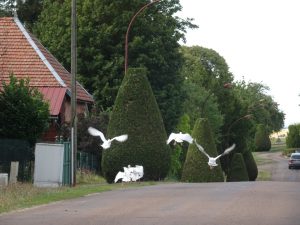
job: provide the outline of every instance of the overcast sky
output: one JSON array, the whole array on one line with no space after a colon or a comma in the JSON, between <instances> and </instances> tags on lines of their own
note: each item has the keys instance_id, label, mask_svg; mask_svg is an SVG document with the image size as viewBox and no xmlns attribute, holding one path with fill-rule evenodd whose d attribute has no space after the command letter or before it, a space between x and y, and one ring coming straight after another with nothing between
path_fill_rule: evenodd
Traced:
<instances>
[{"instance_id":1,"label":"overcast sky","mask_svg":"<svg viewBox=\"0 0 300 225\"><path fill-rule=\"evenodd\" d=\"M186 45L190 46L197 45L215 50L225 59L236 80L240 80L244 78L247 82L256 82L265 84L271 89L267 94L271 95L275 101L279 104L279 108L286 114L285 126L300 122L300 52L300 0L180 0L183 9L179 16L183 18L190 17L195 19L194 23L200 27L195 30L188 30L186 35L187 41Z\"/></svg>"}]
</instances>

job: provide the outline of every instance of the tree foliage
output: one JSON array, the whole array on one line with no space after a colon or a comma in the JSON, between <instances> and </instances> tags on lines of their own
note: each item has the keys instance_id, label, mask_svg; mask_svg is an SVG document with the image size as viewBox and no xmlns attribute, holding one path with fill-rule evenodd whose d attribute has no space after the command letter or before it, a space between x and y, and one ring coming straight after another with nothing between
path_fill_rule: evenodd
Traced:
<instances>
[{"instance_id":1,"label":"tree foliage","mask_svg":"<svg viewBox=\"0 0 300 225\"><path fill-rule=\"evenodd\" d=\"M165 178L168 172L170 163L170 148L166 144L167 136L159 109L146 76L146 69L129 69L125 77L119 90L109 123L108 130L108 137L113 137L122 134L128 134L128 140L123 143L113 143L110 149L103 152L102 164L103 174L107 181L112 182L118 171L123 170L123 167L129 165L142 165L144 168L144 179L149 180L159 180Z\"/></svg>"},{"instance_id":2,"label":"tree foliage","mask_svg":"<svg viewBox=\"0 0 300 225\"><path fill-rule=\"evenodd\" d=\"M39 138L48 127L49 113L49 104L43 100L42 94L35 88L29 86L29 79L24 80L24 79L17 80L17 78L10 74L10 80L9 84L2 82L3 88L0 93L0 135L2 138L19 139L29 140L31 144L35 142L37 138Z\"/></svg>"},{"instance_id":3,"label":"tree foliage","mask_svg":"<svg viewBox=\"0 0 300 225\"><path fill-rule=\"evenodd\" d=\"M188 150L184 166L181 179L184 182L223 182L224 180L223 174L220 166L215 167L214 169L210 169L207 163L209 159L201 152L200 152L195 144L190 144ZM213 156L217 156L217 151L213 136L208 120L203 118L201 118L196 121L192 134L192 137L202 146L209 155Z\"/></svg>"},{"instance_id":4,"label":"tree foliage","mask_svg":"<svg viewBox=\"0 0 300 225\"><path fill-rule=\"evenodd\" d=\"M136 12L149 1L144 0L122 1L94 0L85 0L77 2L78 38L78 71L81 82L89 92L94 94L98 106L104 110L110 110L114 103L118 89L124 76L124 48L126 31L131 19ZM128 46L129 51L128 60L130 67L145 67L149 71L147 75L162 114L167 131L171 131L175 127L182 112L183 95L181 85L183 81L179 74L179 69L182 64L182 57L178 50L179 46L178 41L184 37L185 29L195 27L189 19L183 20L173 15L181 9L179 0L170 0L157 3L148 8L137 16L130 30ZM70 66L70 0L62 1L44 0L42 13L34 29L35 33L42 42L58 59L68 70Z\"/></svg>"},{"instance_id":5,"label":"tree foliage","mask_svg":"<svg viewBox=\"0 0 300 225\"><path fill-rule=\"evenodd\" d=\"M15 11L16 11L19 19L25 24L27 30L28 28L30 31L33 25L37 20L39 15L40 15L42 8L42 0L25 0L27 1L21 0L0 0L0 17L3 16L13 16Z\"/></svg>"},{"instance_id":6,"label":"tree foliage","mask_svg":"<svg viewBox=\"0 0 300 225\"><path fill-rule=\"evenodd\" d=\"M269 151L271 148L271 142L269 136L269 134L266 129L264 125L262 124L258 124L257 126L257 130L255 134L255 150L258 151Z\"/></svg>"},{"instance_id":7,"label":"tree foliage","mask_svg":"<svg viewBox=\"0 0 300 225\"><path fill-rule=\"evenodd\" d=\"M185 84L188 95L187 99L185 102L185 111L190 115L192 124L194 123L197 118L202 117L208 118L215 135L217 135L224 122L224 120L227 114L226 112L232 110L232 100L230 91L224 88L224 84L231 83L233 82L233 75L229 72L229 68L224 58L219 55L216 51L198 46L188 47L182 46L180 49L184 57L184 64L182 70L182 75L185 80Z\"/></svg>"},{"instance_id":8,"label":"tree foliage","mask_svg":"<svg viewBox=\"0 0 300 225\"><path fill-rule=\"evenodd\" d=\"M292 124L294 125L289 125L288 130L288 134L286 139L286 143L288 148L299 148L300 146L300 124Z\"/></svg>"}]
</instances>

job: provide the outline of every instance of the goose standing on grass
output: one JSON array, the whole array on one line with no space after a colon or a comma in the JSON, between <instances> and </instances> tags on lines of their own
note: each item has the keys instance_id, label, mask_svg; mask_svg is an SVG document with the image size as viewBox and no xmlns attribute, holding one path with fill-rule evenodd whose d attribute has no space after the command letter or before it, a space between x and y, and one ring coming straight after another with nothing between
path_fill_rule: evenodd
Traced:
<instances>
[{"instance_id":1,"label":"goose standing on grass","mask_svg":"<svg viewBox=\"0 0 300 225\"><path fill-rule=\"evenodd\" d=\"M143 177L144 173L143 166L137 165L135 167L131 167L129 164L128 167L123 167L124 171L125 172L119 171L117 174L114 181L115 183L119 181L118 180L122 179L122 182L127 182L134 181L134 182L141 179Z\"/></svg>"},{"instance_id":2,"label":"goose standing on grass","mask_svg":"<svg viewBox=\"0 0 300 225\"><path fill-rule=\"evenodd\" d=\"M106 139L103 133L100 131L92 127L89 127L88 130L89 134L93 136L99 136L103 143L102 142L101 146L103 149L107 149L110 148L112 141L117 140L115 141L123 142L127 140L128 139L128 135L126 134L114 137L115 138L110 139Z\"/></svg>"},{"instance_id":3,"label":"goose standing on grass","mask_svg":"<svg viewBox=\"0 0 300 225\"><path fill-rule=\"evenodd\" d=\"M204 149L201 145L197 143L196 138L194 141L197 147L202 153L208 157L209 161L208 160L208 164L212 170L213 168L214 167L219 165L216 162L219 158L225 155L230 153L235 147L235 144L234 144L230 147L228 148L221 154L216 157L212 157L207 154Z\"/></svg>"},{"instance_id":4,"label":"goose standing on grass","mask_svg":"<svg viewBox=\"0 0 300 225\"><path fill-rule=\"evenodd\" d=\"M192 144L193 140L193 139L190 134L186 133L178 132L180 133L171 133L167 141L166 142L168 145L171 141L175 140L174 145L177 143L183 143L181 142L185 141L191 144Z\"/></svg>"}]
</instances>

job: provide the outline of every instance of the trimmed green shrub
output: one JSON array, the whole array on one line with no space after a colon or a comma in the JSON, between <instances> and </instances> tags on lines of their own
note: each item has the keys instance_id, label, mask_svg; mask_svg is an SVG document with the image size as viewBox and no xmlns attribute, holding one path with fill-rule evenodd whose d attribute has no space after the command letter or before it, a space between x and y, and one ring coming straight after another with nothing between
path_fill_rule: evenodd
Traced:
<instances>
[{"instance_id":1,"label":"trimmed green shrub","mask_svg":"<svg viewBox=\"0 0 300 225\"><path fill-rule=\"evenodd\" d=\"M243 156L241 153L235 153L232 158L230 164L229 172L227 177L227 181L229 182L240 181L249 181L248 173L247 170L246 165L244 161Z\"/></svg>"},{"instance_id":2,"label":"trimmed green shrub","mask_svg":"<svg viewBox=\"0 0 300 225\"><path fill-rule=\"evenodd\" d=\"M289 125L288 130L288 134L286 140L286 144L288 148L299 148L300 146L300 124L296 124L292 125Z\"/></svg>"},{"instance_id":3,"label":"trimmed green shrub","mask_svg":"<svg viewBox=\"0 0 300 225\"><path fill-rule=\"evenodd\" d=\"M269 135L263 124L259 124L258 123L257 128L255 135L255 150L258 151L269 151L271 148L271 141L269 137Z\"/></svg>"},{"instance_id":4,"label":"trimmed green shrub","mask_svg":"<svg viewBox=\"0 0 300 225\"><path fill-rule=\"evenodd\" d=\"M166 144L167 136L159 109L149 83L146 77L146 69L129 69L123 80L118 93L108 126L108 137L112 137L123 134L128 134L128 140L122 143L113 142L111 148L104 151L102 158L102 167L103 175L109 184L113 181L118 171L123 171L123 167L129 165L142 165L144 168L144 180L157 180L164 179L168 173L170 162L170 147Z\"/></svg>"},{"instance_id":5,"label":"trimmed green shrub","mask_svg":"<svg viewBox=\"0 0 300 225\"><path fill-rule=\"evenodd\" d=\"M244 161L247 169L249 180L250 181L255 181L257 177L258 173L258 170L257 165L254 159L252 152L248 150L245 150L243 154Z\"/></svg>"},{"instance_id":6,"label":"trimmed green shrub","mask_svg":"<svg viewBox=\"0 0 300 225\"><path fill-rule=\"evenodd\" d=\"M180 179L184 182L223 182L224 180L223 174L221 169L221 165L218 166L212 169L207 165L208 159L202 152L200 152L195 144L190 144L188 150L184 166L182 173L182 178ZM208 120L203 118L201 118L196 121L192 134L192 137L197 140L197 141L205 150L210 156L217 156L218 154L214 141L214 140Z\"/></svg>"}]
</instances>

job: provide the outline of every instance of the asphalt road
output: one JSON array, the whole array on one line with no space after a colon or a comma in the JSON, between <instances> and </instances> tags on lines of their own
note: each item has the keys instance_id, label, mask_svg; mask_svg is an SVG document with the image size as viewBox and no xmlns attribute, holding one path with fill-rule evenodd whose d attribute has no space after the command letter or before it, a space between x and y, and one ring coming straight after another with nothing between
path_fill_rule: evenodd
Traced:
<instances>
[{"instance_id":1,"label":"asphalt road","mask_svg":"<svg viewBox=\"0 0 300 225\"><path fill-rule=\"evenodd\" d=\"M3 225L211 225L215 224L224 225L300 225L300 214L299 210L300 202L300 182L290 181L267 181L245 182L221 183L186 183L164 184L131 189L123 189L95 194L76 199L58 202L46 205L0 215L0 224ZM283 169L290 174L299 174L300 170L288 170L286 163ZM279 160L279 163L269 163L277 166L281 164L280 160L288 160L283 158L278 158L274 155L274 160ZM276 167L270 166L270 169L274 169L273 176L276 172ZM280 174L279 179L283 178Z\"/></svg>"},{"instance_id":2,"label":"asphalt road","mask_svg":"<svg viewBox=\"0 0 300 225\"><path fill-rule=\"evenodd\" d=\"M262 166L259 166L258 169L268 171L271 175L271 180L273 181L294 182L292 181L299 182L300 182L300 170L298 169L293 169L289 170L288 167L288 158L281 155L281 152L257 152L256 154L260 157L266 159L268 163L266 163Z\"/></svg>"}]
</instances>

